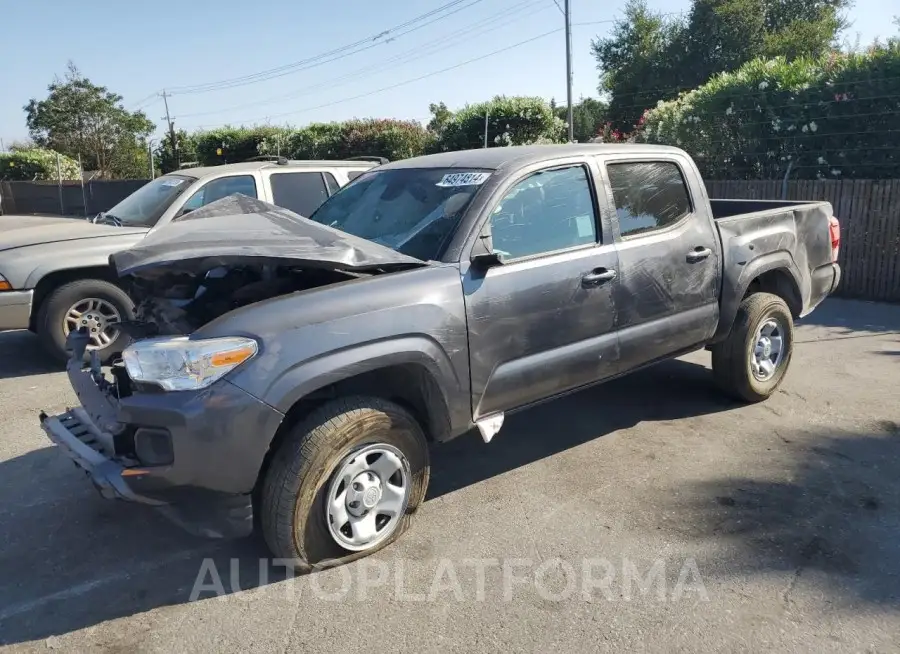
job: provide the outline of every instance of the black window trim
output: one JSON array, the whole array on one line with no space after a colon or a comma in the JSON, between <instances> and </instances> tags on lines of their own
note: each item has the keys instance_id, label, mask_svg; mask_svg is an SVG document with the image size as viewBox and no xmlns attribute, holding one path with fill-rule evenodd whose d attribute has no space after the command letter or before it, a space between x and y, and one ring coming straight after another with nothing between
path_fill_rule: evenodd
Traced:
<instances>
[{"instance_id":1,"label":"black window trim","mask_svg":"<svg viewBox=\"0 0 900 654\"><path fill-rule=\"evenodd\" d=\"M603 245L602 219L592 171L589 162L582 160L572 162L558 163L526 172L503 186L502 190L489 201L485 220L475 239L480 238L486 226L491 225L491 218L496 207L506 196L510 190L526 179L536 174L571 168L580 167L584 171L594 213L595 239L594 243L581 244L559 249L512 258L504 259L503 267L555 256L599 247ZM493 246L493 234L491 240Z\"/></svg>"},{"instance_id":2,"label":"black window trim","mask_svg":"<svg viewBox=\"0 0 900 654\"><path fill-rule=\"evenodd\" d=\"M611 156L602 161L604 184L608 191L610 207L615 226L614 235L620 241L632 241L651 236L655 236L679 228L697 212L691 188L681 162L678 158L661 155L656 157L643 157L639 158L629 157L618 158ZM638 164L642 163L670 163L676 166L680 175L685 188L689 206L689 212L679 220L667 226L630 235L622 235L609 170L609 165Z\"/></svg>"}]
</instances>

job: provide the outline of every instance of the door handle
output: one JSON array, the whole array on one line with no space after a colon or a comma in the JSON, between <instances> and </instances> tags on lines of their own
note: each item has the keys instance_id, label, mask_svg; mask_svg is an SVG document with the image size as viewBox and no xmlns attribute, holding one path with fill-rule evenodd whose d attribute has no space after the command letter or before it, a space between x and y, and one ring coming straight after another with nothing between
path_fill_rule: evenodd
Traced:
<instances>
[{"instance_id":1,"label":"door handle","mask_svg":"<svg viewBox=\"0 0 900 654\"><path fill-rule=\"evenodd\" d=\"M710 248L706 248L699 246L688 253L686 258L688 263L694 263L702 261L708 258L712 255L712 251Z\"/></svg>"},{"instance_id":2,"label":"door handle","mask_svg":"<svg viewBox=\"0 0 900 654\"><path fill-rule=\"evenodd\" d=\"M586 288L599 286L616 278L617 274L616 270L607 269L603 268L599 268L585 275L582 279L582 286Z\"/></svg>"}]
</instances>

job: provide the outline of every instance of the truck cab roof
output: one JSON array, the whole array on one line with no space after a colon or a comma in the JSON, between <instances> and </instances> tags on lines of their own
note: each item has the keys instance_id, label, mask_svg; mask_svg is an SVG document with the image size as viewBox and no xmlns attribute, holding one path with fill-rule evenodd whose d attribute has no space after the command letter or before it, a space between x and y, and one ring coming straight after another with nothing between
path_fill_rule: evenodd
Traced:
<instances>
[{"instance_id":1,"label":"truck cab roof","mask_svg":"<svg viewBox=\"0 0 900 654\"><path fill-rule=\"evenodd\" d=\"M379 169L422 168L474 168L495 170L510 164L521 166L562 157L613 154L650 155L684 153L680 149L668 146L624 143L620 144L585 144L556 144L500 147L459 151L427 155L385 164Z\"/></svg>"}]
</instances>

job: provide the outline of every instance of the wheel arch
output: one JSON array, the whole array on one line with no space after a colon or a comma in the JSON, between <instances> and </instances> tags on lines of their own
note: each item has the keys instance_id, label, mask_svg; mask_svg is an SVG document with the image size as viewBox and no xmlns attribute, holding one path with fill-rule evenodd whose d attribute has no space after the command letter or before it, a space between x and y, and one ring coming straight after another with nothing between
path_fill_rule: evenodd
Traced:
<instances>
[{"instance_id":1,"label":"wheel arch","mask_svg":"<svg viewBox=\"0 0 900 654\"><path fill-rule=\"evenodd\" d=\"M71 268L55 270L42 276L35 285L29 327L30 331L35 331L37 326L36 322L42 305L54 290L66 284L77 281L95 279L118 285L117 280L108 266L90 266L92 267Z\"/></svg>"},{"instance_id":2,"label":"wheel arch","mask_svg":"<svg viewBox=\"0 0 900 654\"><path fill-rule=\"evenodd\" d=\"M782 298L788 306L794 319L799 318L803 311L804 297L794 261L788 252L780 251L750 262L743 270L736 284L723 288L719 325L711 343L717 343L727 338L731 331L740 305L748 295L758 292L767 292Z\"/></svg>"}]
</instances>

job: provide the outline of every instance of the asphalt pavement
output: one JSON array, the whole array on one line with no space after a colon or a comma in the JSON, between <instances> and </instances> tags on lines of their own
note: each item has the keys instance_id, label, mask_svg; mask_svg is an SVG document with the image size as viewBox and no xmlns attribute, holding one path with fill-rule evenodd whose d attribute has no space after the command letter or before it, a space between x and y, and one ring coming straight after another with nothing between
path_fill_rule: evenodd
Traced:
<instances>
[{"instance_id":1,"label":"asphalt pavement","mask_svg":"<svg viewBox=\"0 0 900 654\"><path fill-rule=\"evenodd\" d=\"M25 332L0 332L0 645L9 651L196 652L339 651L343 652L618 651L737 651L900 652L900 307L831 299L799 326L792 369L778 394L763 404L742 407L720 397L711 384L708 353L700 352L512 416L488 446L474 433L434 449L430 494L409 534L378 554L343 567L291 580L257 540L217 541L190 536L151 509L100 499L83 475L46 440L38 425L38 411L57 412L76 402L63 373L43 356L33 335Z\"/></svg>"}]
</instances>

